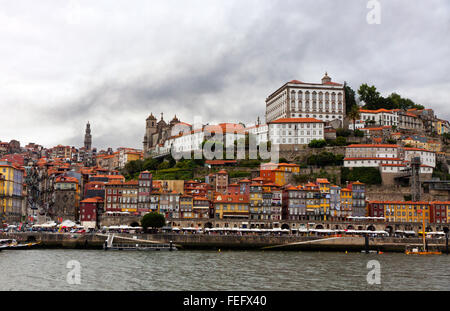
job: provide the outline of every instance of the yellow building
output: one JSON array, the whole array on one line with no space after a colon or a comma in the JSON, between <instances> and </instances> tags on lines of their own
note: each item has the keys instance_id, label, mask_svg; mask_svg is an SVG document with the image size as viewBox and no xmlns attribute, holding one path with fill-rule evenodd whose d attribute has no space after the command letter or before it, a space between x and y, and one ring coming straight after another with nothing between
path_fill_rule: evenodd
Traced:
<instances>
[{"instance_id":1,"label":"yellow building","mask_svg":"<svg viewBox=\"0 0 450 311\"><path fill-rule=\"evenodd\" d=\"M0 227L1 225L1 221L3 220L4 208L5 203L4 202L4 191L5 177L0 172Z\"/></svg>"},{"instance_id":2,"label":"yellow building","mask_svg":"<svg viewBox=\"0 0 450 311\"><path fill-rule=\"evenodd\" d=\"M375 203L383 204L384 208L384 214L387 222L411 222L418 223L422 222L422 214L417 211L424 210L425 212L425 222L428 223L430 222L430 212L429 203L425 202L408 202L398 201L374 202Z\"/></svg>"},{"instance_id":3,"label":"yellow building","mask_svg":"<svg viewBox=\"0 0 450 311\"><path fill-rule=\"evenodd\" d=\"M126 163L133 161L139 160L142 159L142 153L140 152L128 152L124 155L126 155Z\"/></svg>"},{"instance_id":4,"label":"yellow building","mask_svg":"<svg viewBox=\"0 0 450 311\"><path fill-rule=\"evenodd\" d=\"M341 207L342 215L345 216L351 216L352 214L352 207L353 203L352 198L352 192L351 190L347 188L343 188L340 192Z\"/></svg>"},{"instance_id":5,"label":"yellow building","mask_svg":"<svg viewBox=\"0 0 450 311\"><path fill-rule=\"evenodd\" d=\"M325 178L317 178L316 181L317 185L318 185L321 192L329 194L330 192L330 182Z\"/></svg>"},{"instance_id":6,"label":"yellow building","mask_svg":"<svg viewBox=\"0 0 450 311\"><path fill-rule=\"evenodd\" d=\"M214 201L214 208L215 218L222 219L248 219L249 215L249 201L248 196L244 195L225 195L219 194Z\"/></svg>"},{"instance_id":7,"label":"yellow building","mask_svg":"<svg viewBox=\"0 0 450 311\"><path fill-rule=\"evenodd\" d=\"M185 181L183 180L155 180L154 182L160 183L161 187L161 190L172 191L174 191L181 194L184 194L184 185Z\"/></svg>"},{"instance_id":8,"label":"yellow building","mask_svg":"<svg viewBox=\"0 0 450 311\"><path fill-rule=\"evenodd\" d=\"M256 183L252 183L250 186L250 194L249 199L250 207L249 205L250 211L249 209L250 215L250 219L259 219L262 214L263 206L263 188L261 184Z\"/></svg>"},{"instance_id":9,"label":"yellow building","mask_svg":"<svg viewBox=\"0 0 450 311\"><path fill-rule=\"evenodd\" d=\"M321 195L319 187L315 184L310 182L298 188L304 191L305 193L304 198L305 196L306 202L306 214L309 219L312 220L312 219L321 220L320 210L321 208Z\"/></svg>"},{"instance_id":10,"label":"yellow building","mask_svg":"<svg viewBox=\"0 0 450 311\"><path fill-rule=\"evenodd\" d=\"M277 170L273 170L274 176L274 183L279 186L284 186L287 182L288 177L287 179L288 174L287 171L285 171L281 169L275 169Z\"/></svg>"},{"instance_id":11,"label":"yellow building","mask_svg":"<svg viewBox=\"0 0 450 311\"><path fill-rule=\"evenodd\" d=\"M180 218L185 219L190 219L194 218L193 203L193 197L190 195L181 195L180 198Z\"/></svg>"},{"instance_id":12,"label":"yellow building","mask_svg":"<svg viewBox=\"0 0 450 311\"><path fill-rule=\"evenodd\" d=\"M14 223L22 221L22 205L23 195L24 169L13 165L10 162L0 161L0 174L3 176L4 180L1 184L1 189L2 197L0 197L0 208L2 221L8 223Z\"/></svg>"},{"instance_id":13,"label":"yellow building","mask_svg":"<svg viewBox=\"0 0 450 311\"><path fill-rule=\"evenodd\" d=\"M439 120L435 121L435 125L436 131L439 135L443 135L444 134L449 133L449 125L448 121L444 120Z\"/></svg>"},{"instance_id":14,"label":"yellow building","mask_svg":"<svg viewBox=\"0 0 450 311\"><path fill-rule=\"evenodd\" d=\"M123 212L137 212L138 194L138 181L136 180L131 180L123 184L121 201L122 199L121 210Z\"/></svg>"},{"instance_id":15,"label":"yellow building","mask_svg":"<svg viewBox=\"0 0 450 311\"><path fill-rule=\"evenodd\" d=\"M278 165L278 169L280 169L284 171L286 171L297 174L300 172L300 166L296 164L290 163L281 163L279 164Z\"/></svg>"}]
</instances>

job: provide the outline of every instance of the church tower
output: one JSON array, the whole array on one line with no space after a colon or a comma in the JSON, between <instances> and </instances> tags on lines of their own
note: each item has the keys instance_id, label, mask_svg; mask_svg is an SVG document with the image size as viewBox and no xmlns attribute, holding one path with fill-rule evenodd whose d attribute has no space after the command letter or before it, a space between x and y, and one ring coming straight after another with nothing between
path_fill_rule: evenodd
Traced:
<instances>
[{"instance_id":1,"label":"church tower","mask_svg":"<svg viewBox=\"0 0 450 311\"><path fill-rule=\"evenodd\" d=\"M328 75L326 71L324 78L323 76L322 80L322 84L328 83L331 82L331 79Z\"/></svg>"},{"instance_id":2,"label":"church tower","mask_svg":"<svg viewBox=\"0 0 450 311\"><path fill-rule=\"evenodd\" d=\"M154 147L154 140L153 142L154 135L157 131L157 127L156 120L152 113L151 114L146 120L146 127L144 139L143 144L143 149L145 154L147 154L150 148Z\"/></svg>"},{"instance_id":3,"label":"church tower","mask_svg":"<svg viewBox=\"0 0 450 311\"><path fill-rule=\"evenodd\" d=\"M88 122L86 126L84 142L84 146L87 150L91 150L92 144L92 139L90 125L88 120Z\"/></svg>"}]
</instances>

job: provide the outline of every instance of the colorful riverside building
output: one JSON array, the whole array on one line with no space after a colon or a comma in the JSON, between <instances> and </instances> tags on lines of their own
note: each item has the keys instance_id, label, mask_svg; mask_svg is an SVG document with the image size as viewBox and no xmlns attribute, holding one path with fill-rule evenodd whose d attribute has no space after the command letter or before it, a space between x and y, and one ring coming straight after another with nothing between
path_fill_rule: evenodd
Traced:
<instances>
[{"instance_id":1,"label":"colorful riverside building","mask_svg":"<svg viewBox=\"0 0 450 311\"><path fill-rule=\"evenodd\" d=\"M358 181L350 184L349 187L351 189L352 193L352 216L363 217L367 216L367 209L365 197L365 184Z\"/></svg>"},{"instance_id":2,"label":"colorful riverside building","mask_svg":"<svg viewBox=\"0 0 450 311\"><path fill-rule=\"evenodd\" d=\"M352 216L353 201L352 200L353 195L352 194L352 190L347 188L344 188L340 190L340 200L341 204L340 205L341 211L341 215L344 219L349 216Z\"/></svg>"},{"instance_id":3,"label":"colorful riverside building","mask_svg":"<svg viewBox=\"0 0 450 311\"><path fill-rule=\"evenodd\" d=\"M319 186L314 183L310 182L308 183L302 187L306 194L305 199L306 197L306 219L311 220L321 220L323 216L323 213L321 216L321 204L322 194L321 194Z\"/></svg>"},{"instance_id":4,"label":"colorful riverside building","mask_svg":"<svg viewBox=\"0 0 450 311\"><path fill-rule=\"evenodd\" d=\"M79 217L80 188L78 179L73 177L67 176L58 176L55 181L54 188L55 186L54 199L54 203L51 209L51 214L53 219L59 222L63 222L65 220L78 221Z\"/></svg>"},{"instance_id":5,"label":"colorful riverside building","mask_svg":"<svg viewBox=\"0 0 450 311\"><path fill-rule=\"evenodd\" d=\"M425 212L425 222L427 223L442 224L449 223L450 218L450 202L448 201L441 202L437 201L429 202L394 201L393 201L370 201L368 205L369 207L369 216L376 217L385 217L387 222L405 222L418 223L422 222L422 214L417 211L424 210Z\"/></svg>"},{"instance_id":6,"label":"colorful riverside building","mask_svg":"<svg viewBox=\"0 0 450 311\"><path fill-rule=\"evenodd\" d=\"M139 188L138 189L138 211L142 216L150 210L152 187L153 183L152 178L152 174L148 171L144 171L139 174L138 183Z\"/></svg>"},{"instance_id":7,"label":"colorful riverside building","mask_svg":"<svg viewBox=\"0 0 450 311\"><path fill-rule=\"evenodd\" d=\"M194 218L193 207L193 196L189 195L181 195L180 198L180 218L183 219L190 219Z\"/></svg>"},{"instance_id":8,"label":"colorful riverside building","mask_svg":"<svg viewBox=\"0 0 450 311\"><path fill-rule=\"evenodd\" d=\"M429 202L422 202L400 201L370 201L368 205L368 212L370 217L385 217L386 222L406 222L417 223L422 222L422 215L417 212L420 210L425 210L425 222L428 223L430 222L430 209Z\"/></svg>"},{"instance_id":9,"label":"colorful riverside building","mask_svg":"<svg viewBox=\"0 0 450 311\"><path fill-rule=\"evenodd\" d=\"M271 163L265 163L261 165L260 172L260 176L265 182L277 184L275 185L279 186L283 186L287 184L289 177L293 174L298 174L300 171L300 166L296 164L280 163L281 164Z\"/></svg>"},{"instance_id":10,"label":"colorful riverside building","mask_svg":"<svg viewBox=\"0 0 450 311\"><path fill-rule=\"evenodd\" d=\"M187 195L181 195L180 198L180 219L210 219L210 201L206 197L202 197Z\"/></svg>"},{"instance_id":11,"label":"colorful riverside building","mask_svg":"<svg viewBox=\"0 0 450 311\"><path fill-rule=\"evenodd\" d=\"M112 181L105 184L105 212L120 212L137 213L138 189L138 181L131 181L127 182L117 181Z\"/></svg>"},{"instance_id":12,"label":"colorful riverside building","mask_svg":"<svg viewBox=\"0 0 450 311\"><path fill-rule=\"evenodd\" d=\"M180 194L175 191L172 191L164 190L160 192L159 197L159 208L158 212L164 215L166 219L169 219L180 218Z\"/></svg>"},{"instance_id":13,"label":"colorful riverside building","mask_svg":"<svg viewBox=\"0 0 450 311\"><path fill-rule=\"evenodd\" d=\"M210 218L210 214L211 206L210 202L207 198L203 197L195 197L194 195L193 200L193 208L194 218L201 219L208 219Z\"/></svg>"},{"instance_id":14,"label":"colorful riverside building","mask_svg":"<svg viewBox=\"0 0 450 311\"><path fill-rule=\"evenodd\" d=\"M305 193L301 187L288 186L284 189L282 197L282 218L288 220L301 220L305 219L306 213L306 208Z\"/></svg>"},{"instance_id":15,"label":"colorful riverside building","mask_svg":"<svg viewBox=\"0 0 450 311\"><path fill-rule=\"evenodd\" d=\"M263 211L264 211L263 206L263 192L262 185L258 183L253 183L251 184L250 185L250 193L249 200L250 204L249 208L250 218L252 220L258 220L263 219L264 214Z\"/></svg>"},{"instance_id":16,"label":"colorful riverside building","mask_svg":"<svg viewBox=\"0 0 450 311\"><path fill-rule=\"evenodd\" d=\"M98 215L102 214L104 205L104 201L103 197L92 197L82 200L80 203L80 219L81 225L85 228L91 228L95 229L95 228L99 227L98 219L99 221Z\"/></svg>"},{"instance_id":17,"label":"colorful riverside building","mask_svg":"<svg viewBox=\"0 0 450 311\"><path fill-rule=\"evenodd\" d=\"M450 201L446 201L442 202L438 201L432 201L434 202L430 202L430 222L433 223L439 224L446 223L446 224L450 223Z\"/></svg>"},{"instance_id":18,"label":"colorful riverside building","mask_svg":"<svg viewBox=\"0 0 450 311\"><path fill-rule=\"evenodd\" d=\"M249 219L249 196L241 194L235 195L226 195L218 194L214 201L214 208L215 218L220 219Z\"/></svg>"},{"instance_id":19,"label":"colorful riverside building","mask_svg":"<svg viewBox=\"0 0 450 311\"><path fill-rule=\"evenodd\" d=\"M3 177L2 181L0 181L0 221L10 223L20 222L22 219L22 200L24 199L23 192L24 173L24 169L5 161L0 161L0 173Z\"/></svg>"}]
</instances>

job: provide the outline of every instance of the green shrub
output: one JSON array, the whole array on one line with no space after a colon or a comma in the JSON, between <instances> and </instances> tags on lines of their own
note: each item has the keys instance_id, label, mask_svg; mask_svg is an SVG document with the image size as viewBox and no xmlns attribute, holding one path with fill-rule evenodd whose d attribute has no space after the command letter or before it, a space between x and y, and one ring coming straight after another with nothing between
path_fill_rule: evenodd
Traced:
<instances>
[{"instance_id":1,"label":"green shrub","mask_svg":"<svg viewBox=\"0 0 450 311\"><path fill-rule=\"evenodd\" d=\"M349 182L354 181L359 181L371 185L377 185L382 183L382 180L380 172L378 168L370 167L359 167L350 169L342 166L341 171L341 179L342 183L349 181Z\"/></svg>"},{"instance_id":2,"label":"green shrub","mask_svg":"<svg viewBox=\"0 0 450 311\"><path fill-rule=\"evenodd\" d=\"M324 140L313 140L307 145L311 148L322 148L326 146L327 142Z\"/></svg>"}]
</instances>

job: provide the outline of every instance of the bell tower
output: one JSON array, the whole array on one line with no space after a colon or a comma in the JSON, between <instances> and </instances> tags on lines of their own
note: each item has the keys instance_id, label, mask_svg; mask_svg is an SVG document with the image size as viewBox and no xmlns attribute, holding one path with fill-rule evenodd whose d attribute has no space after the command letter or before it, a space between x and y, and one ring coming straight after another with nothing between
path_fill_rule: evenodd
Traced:
<instances>
[{"instance_id":1,"label":"bell tower","mask_svg":"<svg viewBox=\"0 0 450 311\"><path fill-rule=\"evenodd\" d=\"M92 139L90 125L88 120L88 122L86 126L84 142L84 146L86 149L87 150L91 150L92 144Z\"/></svg>"},{"instance_id":2,"label":"bell tower","mask_svg":"<svg viewBox=\"0 0 450 311\"><path fill-rule=\"evenodd\" d=\"M146 127L144 139L143 143L144 145L143 147L144 153L147 153L150 148L154 147L153 136L157 131L157 128L156 119L151 112L151 114L146 120Z\"/></svg>"}]
</instances>

